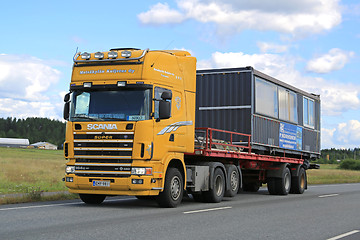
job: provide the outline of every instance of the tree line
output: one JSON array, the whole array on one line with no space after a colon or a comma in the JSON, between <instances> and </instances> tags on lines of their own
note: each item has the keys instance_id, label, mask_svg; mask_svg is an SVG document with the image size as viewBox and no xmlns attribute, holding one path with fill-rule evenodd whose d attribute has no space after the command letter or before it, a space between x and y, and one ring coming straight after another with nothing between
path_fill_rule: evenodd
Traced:
<instances>
[{"instance_id":1,"label":"tree line","mask_svg":"<svg viewBox=\"0 0 360 240\"><path fill-rule=\"evenodd\" d=\"M324 163L333 164L348 159L356 160L360 160L360 148L348 149L338 149L332 148L330 149L325 149L321 150L321 156L319 160L317 161L320 163Z\"/></svg>"},{"instance_id":2,"label":"tree line","mask_svg":"<svg viewBox=\"0 0 360 240\"><path fill-rule=\"evenodd\" d=\"M0 117L0 138L20 138L29 139L30 144L38 142L48 142L58 146L58 148L62 148L62 145L65 140L65 131L66 123L57 120L53 120L46 118L31 117L24 119L11 118L9 117L5 119Z\"/></svg>"}]
</instances>

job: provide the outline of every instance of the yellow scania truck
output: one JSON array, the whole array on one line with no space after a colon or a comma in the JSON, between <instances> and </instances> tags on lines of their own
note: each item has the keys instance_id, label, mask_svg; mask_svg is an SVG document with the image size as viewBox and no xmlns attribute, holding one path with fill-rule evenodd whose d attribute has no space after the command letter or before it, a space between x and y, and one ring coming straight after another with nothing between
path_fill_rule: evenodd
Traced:
<instances>
[{"instance_id":1,"label":"yellow scania truck","mask_svg":"<svg viewBox=\"0 0 360 240\"><path fill-rule=\"evenodd\" d=\"M161 207L176 207L182 200L184 193L191 194L196 201L219 202L225 197L234 197L240 190L257 191L262 184L266 182L270 194L286 195L290 193L303 193L307 186L306 169L317 167L309 162L320 155L320 96L307 93L268 76L250 67L222 69L196 70L196 59L187 52L178 50L143 50L131 48L116 48L109 51L90 53L84 52L75 54L69 93L65 95L64 117L67 121L64 154L67 161L64 181L70 192L77 193L84 202L90 204L101 204L108 195L128 195L140 198L155 198Z\"/></svg>"}]
</instances>

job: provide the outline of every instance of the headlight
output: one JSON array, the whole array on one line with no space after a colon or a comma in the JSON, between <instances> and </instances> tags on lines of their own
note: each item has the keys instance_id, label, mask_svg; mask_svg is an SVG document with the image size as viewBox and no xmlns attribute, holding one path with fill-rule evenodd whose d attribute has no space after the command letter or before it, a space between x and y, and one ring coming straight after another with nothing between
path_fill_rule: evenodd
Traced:
<instances>
[{"instance_id":1,"label":"headlight","mask_svg":"<svg viewBox=\"0 0 360 240\"><path fill-rule=\"evenodd\" d=\"M74 173L75 173L75 166L67 166L65 170L65 171L67 174Z\"/></svg>"},{"instance_id":2,"label":"headlight","mask_svg":"<svg viewBox=\"0 0 360 240\"><path fill-rule=\"evenodd\" d=\"M145 168L137 167L133 167L131 171L131 174L134 175L152 175L152 168Z\"/></svg>"}]
</instances>

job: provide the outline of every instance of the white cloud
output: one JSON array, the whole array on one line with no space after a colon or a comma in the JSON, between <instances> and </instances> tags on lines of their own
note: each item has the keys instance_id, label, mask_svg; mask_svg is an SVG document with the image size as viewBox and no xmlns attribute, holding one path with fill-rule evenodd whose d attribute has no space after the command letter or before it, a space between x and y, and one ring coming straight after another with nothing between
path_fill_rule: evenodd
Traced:
<instances>
[{"instance_id":1,"label":"white cloud","mask_svg":"<svg viewBox=\"0 0 360 240\"><path fill-rule=\"evenodd\" d=\"M331 147L338 148L359 148L360 146L360 121L358 120L348 120L350 121L339 123L335 128L331 129L322 129L322 148L333 148Z\"/></svg>"},{"instance_id":2,"label":"white cloud","mask_svg":"<svg viewBox=\"0 0 360 240\"><path fill-rule=\"evenodd\" d=\"M162 3L158 3L149 8L151 9L150 10L144 13L140 13L138 16L139 20L144 24L154 24L154 25L170 23L179 23L185 20L185 18L183 14L176 10L172 10L167 3L163 4Z\"/></svg>"},{"instance_id":3,"label":"white cloud","mask_svg":"<svg viewBox=\"0 0 360 240\"><path fill-rule=\"evenodd\" d=\"M178 0L177 5L178 9L171 9L168 4L157 3L151 7L149 11L138 14L139 20L144 24L155 24L180 23L188 19L192 19L204 23L215 23L218 27L219 32L226 32L241 31L245 29L253 29L263 31L267 30L293 34L316 33L331 29L341 23L341 12L339 4L339 0L319 0L289 1L284 0L264 1L242 0Z\"/></svg>"},{"instance_id":4,"label":"white cloud","mask_svg":"<svg viewBox=\"0 0 360 240\"><path fill-rule=\"evenodd\" d=\"M50 86L58 81L61 73L57 70L49 66L43 61L33 57L1 54L0 57L0 98L15 98L25 100L37 100L42 99L46 96L42 95L48 90Z\"/></svg>"},{"instance_id":5,"label":"white cloud","mask_svg":"<svg viewBox=\"0 0 360 240\"><path fill-rule=\"evenodd\" d=\"M19 118L32 117L45 117L61 119L60 113L62 108L62 100L56 93L56 96L49 95L52 88L58 81L60 78L61 72L51 67L48 62L29 56L24 56L0 54L0 117L15 117Z\"/></svg>"},{"instance_id":6,"label":"white cloud","mask_svg":"<svg viewBox=\"0 0 360 240\"><path fill-rule=\"evenodd\" d=\"M17 99L5 98L0 98L0 118L14 117L18 118L37 117L44 117L54 119L62 119L62 116L59 115L63 107L61 102L59 98L56 98L57 102L43 101L33 101L31 102Z\"/></svg>"},{"instance_id":7,"label":"white cloud","mask_svg":"<svg viewBox=\"0 0 360 240\"><path fill-rule=\"evenodd\" d=\"M262 42L258 42L257 45L262 53L272 52L273 53L282 53L287 51L289 47L285 45L281 45L272 43Z\"/></svg>"},{"instance_id":8,"label":"white cloud","mask_svg":"<svg viewBox=\"0 0 360 240\"><path fill-rule=\"evenodd\" d=\"M267 53L263 54L245 54L241 52L232 52L226 53L216 52L212 54L210 59L198 61L198 69L215 68L243 67L247 66L251 66L260 71L296 87L311 93L320 94L321 98L321 104L322 114L330 116L336 115L340 115L344 112L351 110L360 110L360 85L352 84L346 84L339 82L326 80L322 78L313 77L304 75L295 68L298 59L287 55L271 54Z\"/></svg>"},{"instance_id":9,"label":"white cloud","mask_svg":"<svg viewBox=\"0 0 360 240\"><path fill-rule=\"evenodd\" d=\"M333 71L342 69L350 60L355 54L354 52L345 51L337 48L333 48L327 53L311 60L307 63L306 69L309 71L319 73L328 73Z\"/></svg>"}]
</instances>

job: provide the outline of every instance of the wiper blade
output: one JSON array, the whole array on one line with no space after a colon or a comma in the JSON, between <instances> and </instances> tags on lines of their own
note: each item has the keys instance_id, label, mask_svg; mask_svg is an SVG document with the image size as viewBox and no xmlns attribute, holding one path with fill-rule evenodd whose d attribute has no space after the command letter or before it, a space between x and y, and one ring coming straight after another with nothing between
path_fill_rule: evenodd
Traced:
<instances>
[{"instance_id":1,"label":"wiper blade","mask_svg":"<svg viewBox=\"0 0 360 240\"><path fill-rule=\"evenodd\" d=\"M98 121L103 121L103 119L95 117L88 116L84 115L78 115L74 116L74 118L87 119Z\"/></svg>"}]
</instances>

